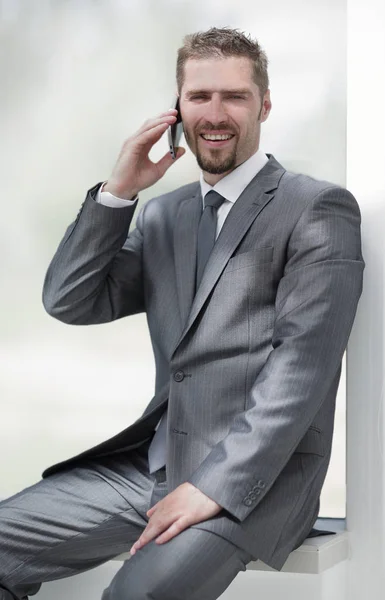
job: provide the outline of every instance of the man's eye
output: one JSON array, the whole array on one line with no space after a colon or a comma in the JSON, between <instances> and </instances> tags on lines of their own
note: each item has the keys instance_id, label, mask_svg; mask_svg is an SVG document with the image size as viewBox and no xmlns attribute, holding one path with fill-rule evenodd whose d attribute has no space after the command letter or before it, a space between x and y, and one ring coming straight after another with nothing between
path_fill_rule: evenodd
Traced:
<instances>
[{"instance_id":1,"label":"man's eye","mask_svg":"<svg viewBox=\"0 0 385 600\"><path fill-rule=\"evenodd\" d=\"M192 100L196 99L207 98L207 96L201 95L195 95L191 97ZM227 97L231 98L238 99L244 99L244 97L240 95L230 95Z\"/></svg>"}]
</instances>

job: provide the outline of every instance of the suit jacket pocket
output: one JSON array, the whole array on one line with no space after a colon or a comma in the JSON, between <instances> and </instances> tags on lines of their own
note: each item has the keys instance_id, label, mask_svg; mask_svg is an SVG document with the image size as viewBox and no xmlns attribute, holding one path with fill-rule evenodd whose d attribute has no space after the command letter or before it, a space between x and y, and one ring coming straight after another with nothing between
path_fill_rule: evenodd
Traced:
<instances>
[{"instance_id":1,"label":"suit jacket pocket","mask_svg":"<svg viewBox=\"0 0 385 600\"><path fill-rule=\"evenodd\" d=\"M252 266L258 264L268 263L272 262L274 247L262 247L238 254L230 259L227 264L225 271L226 273L243 267Z\"/></svg>"},{"instance_id":2,"label":"suit jacket pocket","mask_svg":"<svg viewBox=\"0 0 385 600\"><path fill-rule=\"evenodd\" d=\"M315 454L320 456L324 456L326 451L324 437L322 433L319 429L310 427L296 448L293 454L300 453L306 453Z\"/></svg>"}]
</instances>

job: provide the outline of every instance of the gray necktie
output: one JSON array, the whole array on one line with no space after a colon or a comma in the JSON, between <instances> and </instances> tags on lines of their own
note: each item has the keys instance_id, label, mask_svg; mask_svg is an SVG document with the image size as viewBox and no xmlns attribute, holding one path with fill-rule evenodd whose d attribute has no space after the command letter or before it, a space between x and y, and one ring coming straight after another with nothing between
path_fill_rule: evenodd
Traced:
<instances>
[{"instance_id":1,"label":"gray necktie","mask_svg":"<svg viewBox=\"0 0 385 600\"><path fill-rule=\"evenodd\" d=\"M204 200L205 206L199 224L197 242L197 260L196 283L196 290L198 289L205 266L215 243L217 224L217 210L226 199L214 190L210 190L206 195ZM163 415L148 450L149 472L152 473L162 467L166 464L167 415L167 409Z\"/></svg>"},{"instance_id":2,"label":"gray necktie","mask_svg":"<svg viewBox=\"0 0 385 600\"><path fill-rule=\"evenodd\" d=\"M197 242L197 260L196 283L196 290L198 289L207 261L215 243L217 224L217 210L226 199L217 192L211 189L206 195L204 200L205 206L199 224Z\"/></svg>"}]
</instances>

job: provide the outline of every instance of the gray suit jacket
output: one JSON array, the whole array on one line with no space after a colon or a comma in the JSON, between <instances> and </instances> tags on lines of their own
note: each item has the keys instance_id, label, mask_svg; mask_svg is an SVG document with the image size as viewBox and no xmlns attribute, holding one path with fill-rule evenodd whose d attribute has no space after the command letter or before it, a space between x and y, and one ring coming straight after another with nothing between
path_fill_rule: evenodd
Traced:
<instances>
[{"instance_id":1,"label":"gray suit jacket","mask_svg":"<svg viewBox=\"0 0 385 600\"><path fill-rule=\"evenodd\" d=\"M199 287L194 297L198 221L203 207L199 181L149 200L139 211L135 229L127 233L136 207L114 209L94 202L99 183L89 190L75 221L69 225L46 273L42 302L50 315L68 324L79 325L102 323L146 311L156 365L155 393L141 417L111 439L44 470L43 477L75 464L80 459L105 455L138 446L150 436L167 405L168 411L167 474L169 492L188 480L224 508L217 516L193 526L223 536L274 568L281 569L290 552L304 541L318 516L320 494L329 463L332 441L336 394L343 354L349 337L361 291L364 262L361 254L359 206L351 193L337 185L286 171L271 154L268 162L250 182L229 212L209 259Z\"/></svg>"}]
</instances>

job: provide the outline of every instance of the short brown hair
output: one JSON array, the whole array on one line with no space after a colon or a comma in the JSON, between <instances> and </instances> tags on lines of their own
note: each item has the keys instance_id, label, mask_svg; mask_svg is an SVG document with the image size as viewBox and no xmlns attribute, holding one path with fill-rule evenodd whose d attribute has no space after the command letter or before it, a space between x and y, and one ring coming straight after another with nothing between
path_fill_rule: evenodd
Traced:
<instances>
[{"instance_id":1,"label":"short brown hair","mask_svg":"<svg viewBox=\"0 0 385 600\"><path fill-rule=\"evenodd\" d=\"M222 58L236 56L249 58L252 62L253 70L252 68L253 80L258 86L261 98L262 100L265 93L269 87L269 81L267 69L268 65L268 60L266 55L257 41L252 39L236 29L230 29L226 27L220 28L213 27L206 31L186 35L183 40L183 46L178 49L176 74L178 93L180 94L184 81L184 65L188 59L204 59L214 57Z\"/></svg>"}]
</instances>

